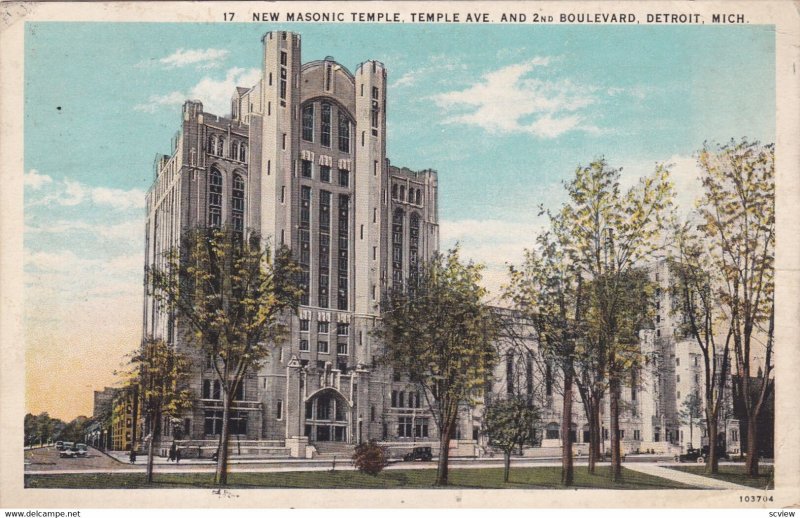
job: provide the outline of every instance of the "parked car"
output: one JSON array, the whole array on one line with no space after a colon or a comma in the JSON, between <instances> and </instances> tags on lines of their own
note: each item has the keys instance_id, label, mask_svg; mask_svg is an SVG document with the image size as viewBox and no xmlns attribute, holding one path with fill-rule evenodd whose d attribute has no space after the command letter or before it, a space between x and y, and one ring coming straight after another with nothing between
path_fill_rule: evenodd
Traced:
<instances>
[{"instance_id":1,"label":"parked car","mask_svg":"<svg viewBox=\"0 0 800 518\"><path fill-rule=\"evenodd\" d=\"M88 454L88 447L86 444L82 443L78 443L75 445L76 455L77 456L86 457Z\"/></svg>"},{"instance_id":2,"label":"parked car","mask_svg":"<svg viewBox=\"0 0 800 518\"><path fill-rule=\"evenodd\" d=\"M83 446L83 450L79 450L78 445L72 442L64 442L63 447L59 454L61 458L74 458L80 456L85 457L87 453L86 445L82 444L79 446Z\"/></svg>"},{"instance_id":3,"label":"parked car","mask_svg":"<svg viewBox=\"0 0 800 518\"><path fill-rule=\"evenodd\" d=\"M64 445L64 441L57 441L56 444L56 449L59 451L63 450Z\"/></svg>"},{"instance_id":4,"label":"parked car","mask_svg":"<svg viewBox=\"0 0 800 518\"><path fill-rule=\"evenodd\" d=\"M692 448L688 448L686 453L675 456L675 461L680 462L695 462L699 464L705 464L708 453L708 448L704 447L703 449Z\"/></svg>"},{"instance_id":5,"label":"parked car","mask_svg":"<svg viewBox=\"0 0 800 518\"><path fill-rule=\"evenodd\" d=\"M403 459L405 461L413 461L417 460L426 461L432 461L432 452L431 447L414 447L412 451L405 455Z\"/></svg>"}]
</instances>

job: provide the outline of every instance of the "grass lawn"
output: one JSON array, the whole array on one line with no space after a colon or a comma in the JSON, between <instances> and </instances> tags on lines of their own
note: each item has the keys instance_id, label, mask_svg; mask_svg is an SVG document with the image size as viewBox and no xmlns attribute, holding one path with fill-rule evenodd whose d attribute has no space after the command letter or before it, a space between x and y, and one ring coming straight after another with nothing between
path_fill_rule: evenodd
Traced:
<instances>
[{"instance_id":1,"label":"grass lawn","mask_svg":"<svg viewBox=\"0 0 800 518\"><path fill-rule=\"evenodd\" d=\"M416 470L384 470L377 478L354 471L321 471L266 473L229 473L228 478L230 488L299 488L332 489L338 488L373 489L396 488L433 489L436 471L432 469ZM148 485L143 473L114 473L102 474L25 475L25 487L32 488L204 488L213 487L213 473L175 473L155 474L153 483ZM532 467L516 468L512 466L509 483L502 483L502 469L496 468L470 469L451 469L449 475L451 488L500 489L527 489L531 488L552 489L563 488L560 484L560 467ZM613 489L678 489L690 487L668 480L643 474L623 468L623 481L614 485L609 479L609 466L599 466L595 475L590 475L586 467L575 467L575 488Z\"/></svg>"},{"instance_id":2,"label":"grass lawn","mask_svg":"<svg viewBox=\"0 0 800 518\"><path fill-rule=\"evenodd\" d=\"M697 475L705 476L759 489L774 489L774 473L773 466L759 466L759 474L758 478L750 478L745 473L745 464L739 465L723 465L719 466L719 473L715 475L707 474L705 466L675 466L671 468Z\"/></svg>"}]
</instances>

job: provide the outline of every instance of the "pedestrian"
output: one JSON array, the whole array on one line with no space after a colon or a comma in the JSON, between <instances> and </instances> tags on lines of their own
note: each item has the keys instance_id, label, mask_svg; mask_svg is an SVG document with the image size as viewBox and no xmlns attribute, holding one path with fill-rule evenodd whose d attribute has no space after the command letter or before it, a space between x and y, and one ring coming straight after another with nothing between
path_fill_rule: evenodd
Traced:
<instances>
[{"instance_id":1,"label":"pedestrian","mask_svg":"<svg viewBox=\"0 0 800 518\"><path fill-rule=\"evenodd\" d=\"M181 459L181 450L176 448L175 455L176 463L179 463Z\"/></svg>"},{"instance_id":2,"label":"pedestrian","mask_svg":"<svg viewBox=\"0 0 800 518\"><path fill-rule=\"evenodd\" d=\"M176 459L176 450L177 452L176 444L173 442L169 450L168 461L175 461Z\"/></svg>"},{"instance_id":3,"label":"pedestrian","mask_svg":"<svg viewBox=\"0 0 800 518\"><path fill-rule=\"evenodd\" d=\"M137 455L135 450L131 449L133 450L130 451L129 458L131 464L135 464Z\"/></svg>"}]
</instances>

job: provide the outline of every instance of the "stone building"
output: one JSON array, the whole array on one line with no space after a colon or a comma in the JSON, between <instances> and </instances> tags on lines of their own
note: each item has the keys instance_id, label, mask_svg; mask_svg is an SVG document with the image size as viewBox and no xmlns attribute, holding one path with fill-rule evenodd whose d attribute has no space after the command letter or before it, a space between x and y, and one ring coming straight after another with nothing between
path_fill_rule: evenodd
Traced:
<instances>
[{"instance_id":1,"label":"stone building","mask_svg":"<svg viewBox=\"0 0 800 518\"><path fill-rule=\"evenodd\" d=\"M263 67L260 82L234 89L229 117L206 113L200 100L187 101L182 108L180 129L173 141L171 154L156 157L154 182L147 194L146 266L163 266L165 252L178 247L181 234L190 228L226 226L242 232L256 231L276 244L290 247L301 267L306 291L300 310L290 323L290 336L257 371L251 371L232 405L231 431L238 445L251 451L306 456L309 444L319 452L334 452L369 438L398 446L424 441L436 446L437 429L418 387L374 362L381 349L372 331L380 317L381 295L402 282L439 248L437 172L429 170L415 171L391 165L386 155L387 69L378 61L364 61L352 72L331 57L303 63L300 34L276 30L263 35ZM681 398L700 383L696 371L697 356L690 341L676 339L665 292L659 292L659 307L653 329L642 331L642 351L649 360L623 389L623 448L627 451L672 451L688 444L688 432L678 418ZM497 342L500 360L485 395L527 392L542 410L542 422L534 444L543 447L559 447L561 397L556 371L539 359L532 327L521 320ZM198 452L214 449L222 424L221 392L209 359L194 355L191 386L197 402L186 415L164 417L165 438L180 437L195 443ZM178 319L160 311L145 289L143 336L161 337L188 352ZM487 439L481 435L482 406L462 408L454 445L457 454L480 455ZM588 450L588 425L576 392L573 432L577 451ZM666 270L659 265L653 271L655 281L666 283ZM608 401L602 413L604 439L608 439Z\"/></svg>"}]
</instances>

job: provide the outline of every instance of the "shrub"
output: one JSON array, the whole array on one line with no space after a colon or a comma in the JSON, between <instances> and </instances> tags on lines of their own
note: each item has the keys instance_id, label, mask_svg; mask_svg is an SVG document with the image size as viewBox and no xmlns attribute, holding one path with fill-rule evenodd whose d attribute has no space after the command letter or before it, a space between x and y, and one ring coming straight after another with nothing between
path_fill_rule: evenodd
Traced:
<instances>
[{"instance_id":1,"label":"shrub","mask_svg":"<svg viewBox=\"0 0 800 518\"><path fill-rule=\"evenodd\" d=\"M375 476L379 474L388 463L388 453L385 448L378 445L373 439L366 443L359 444L355 449L353 460L354 465L360 472Z\"/></svg>"}]
</instances>

